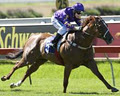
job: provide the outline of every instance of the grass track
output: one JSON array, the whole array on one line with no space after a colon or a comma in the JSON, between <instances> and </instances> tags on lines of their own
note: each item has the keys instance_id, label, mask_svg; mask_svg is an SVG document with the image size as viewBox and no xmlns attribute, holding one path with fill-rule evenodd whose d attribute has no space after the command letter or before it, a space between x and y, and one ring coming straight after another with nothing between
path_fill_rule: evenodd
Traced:
<instances>
[{"instance_id":1,"label":"grass track","mask_svg":"<svg viewBox=\"0 0 120 96\"><path fill-rule=\"evenodd\" d=\"M116 93L113 93L105 87L101 81L96 77L94 76L90 70L83 66L80 67L72 71L69 82L69 87L68 85L67 93L65 94L62 93L63 87L62 88L63 77L63 73L64 67L52 64L47 64L40 67L39 70L32 75L32 79L33 85L29 85L29 81L28 79L24 82L22 86L14 89L10 89L9 86L10 83L19 81L23 76L24 72L26 71L27 67L22 68L16 71L11 79L5 82L0 81L0 96L28 96L26 95L33 96L79 96L83 95L86 96L97 96L95 95L104 96L120 96L120 92ZM112 85L111 74L110 65L106 62L102 63L102 61L98 66L100 71L109 83ZM120 68L118 62L114 62L113 64L114 68L115 79L116 83L116 88L120 89ZM2 64L0 66L0 77L7 74L11 69L14 66L11 64L6 64L8 65Z\"/></svg>"}]
</instances>

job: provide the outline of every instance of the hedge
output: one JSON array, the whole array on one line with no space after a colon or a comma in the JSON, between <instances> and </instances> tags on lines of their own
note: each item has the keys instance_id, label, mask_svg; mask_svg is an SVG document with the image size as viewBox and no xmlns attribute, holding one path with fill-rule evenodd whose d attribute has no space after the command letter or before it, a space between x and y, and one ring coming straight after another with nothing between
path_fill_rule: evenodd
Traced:
<instances>
[{"instance_id":1,"label":"hedge","mask_svg":"<svg viewBox=\"0 0 120 96\"><path fill-rule=\"evenodd\" d=\"M6 12L4 12L0 11L0 18L33 18L38 17L42 17L44 16L40 13L37 13L37 12L31 9L24 11L18 9L16 10L9 10Z\"/></svg>"}]
</instances>

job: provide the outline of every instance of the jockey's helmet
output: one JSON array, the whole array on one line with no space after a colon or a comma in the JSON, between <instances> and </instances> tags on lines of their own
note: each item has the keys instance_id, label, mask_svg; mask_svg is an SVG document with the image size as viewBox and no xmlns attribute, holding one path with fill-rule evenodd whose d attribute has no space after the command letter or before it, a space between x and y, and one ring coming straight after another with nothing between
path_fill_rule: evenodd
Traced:
<instances>
[{"instance_id":1,"label":"jockey's helmet","mask_svg":"<svg viewBox=\"0 0 120 96\"><path fill-rule=\"evenodd\" d=\"M79 12L84 11L84 7L83 4L79 3L77 3L71 7L74 9L74 12Z\"/></svg>"}]
</instances>

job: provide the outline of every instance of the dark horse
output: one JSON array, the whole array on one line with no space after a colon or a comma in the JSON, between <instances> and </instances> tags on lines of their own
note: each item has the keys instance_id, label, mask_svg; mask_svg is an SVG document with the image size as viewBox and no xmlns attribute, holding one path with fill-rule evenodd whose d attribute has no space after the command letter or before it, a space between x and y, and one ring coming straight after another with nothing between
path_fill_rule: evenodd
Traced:
<instances>
[{"instance_id":1,"label":"dark horse","mask_svg":"<svg viewBox=\"0 0 120 96\"><path fill-rule=\"evenodd\" d=\"M61 59L61 60L57 58L55 54L47 53L46 54L44 50L45 44L45 39L53 35L51 34L46 33L34 34L30 36L30 37L24 46L23 50L21 50L17 53L13 54L9 54L7 57L12 58L10 59L16 58L21 55L22 55L22 57L20 61L16 63L11 72L7 75L2 77L1 80L3 81L8 80L17 69L27 65L31 64L30 68L27 70L24 76L19 82L15 83L14 83L9 87L13 88L21 85L27 77L31 75L34 72L43 64L48 60L49 60L56 63L56 64L65 66L64 71L64 79L63 83L64 89L63 91L65 94L67 89L69 77L72 70L73 69L78 67L81 65L83 65L90 69L105 85L105 86L113 92L115 92L119 91L119 90L111 86L104 78L99 71L95 61L94 58L92 43L96 36L97 37L102 39L108 44L112 43L113 39L113 38L110 33L106 23L105 22L101 17L94 16L90 16L84 20L82 26L82 30L74 30L74 32L69 32L65 39L62 39L62 43L59 49L60 49L59 52ZM62 61L64 62L61 62Z\"/></svg>"}]
</instances>

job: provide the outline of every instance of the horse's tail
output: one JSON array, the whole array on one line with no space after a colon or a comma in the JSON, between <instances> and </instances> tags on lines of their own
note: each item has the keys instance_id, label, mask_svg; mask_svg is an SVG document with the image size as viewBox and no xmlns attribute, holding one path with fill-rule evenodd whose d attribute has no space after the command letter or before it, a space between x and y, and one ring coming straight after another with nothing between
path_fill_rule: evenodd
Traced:
<instances>
[{"instance_id":1,"label":"horse's tail","mask_svg":"<svg viewBox=\"0 0 120 96\"><path fill-rule=\"evenodd\" d=\"M23 48L22 50L18 50L20 51L15 53L10 53L7 55L6 56L7 59L15 59L22 55L23 53Z\"/></svg>"}]
</instances>

